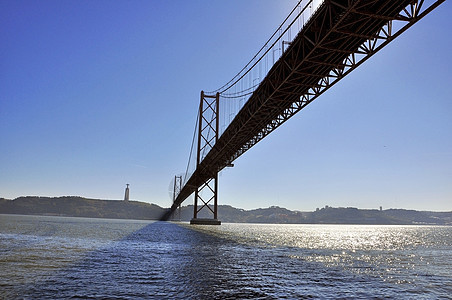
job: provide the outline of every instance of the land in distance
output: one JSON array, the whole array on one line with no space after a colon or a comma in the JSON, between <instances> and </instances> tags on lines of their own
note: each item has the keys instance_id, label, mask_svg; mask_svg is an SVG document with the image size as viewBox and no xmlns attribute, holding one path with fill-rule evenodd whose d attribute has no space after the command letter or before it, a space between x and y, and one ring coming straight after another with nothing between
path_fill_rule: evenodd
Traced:
<instances>
[{"instance_id":1,"label":"land in distance","mask_svg":"<svg viewBox=\"0 0 452 300\"><path fill-rule=\"evenodd\" d=\"M452 225L452 212L442 212L420 211L401 209L387 209L383 210L371 209L359 209L350 207L344 208L325 207L312 212L293 211L276 206L251 210L238 209L227 205L219 205L218 210L219 219L224 223L262 223L285 224L361 224L398 225L415 224ZM168 210L157 205L136 201L109 200L91 199L76 196L50 197L27 196L11 200L0 198L0 214L46 215L80 217L129 219L148 220L158 220ZM173 220L189 221L193 215L193 204L181 208L180 215L177 211L173 216ZM203 218L211 217L207 212L201 211L198 217Z\"/></svg>"}]
</instances>

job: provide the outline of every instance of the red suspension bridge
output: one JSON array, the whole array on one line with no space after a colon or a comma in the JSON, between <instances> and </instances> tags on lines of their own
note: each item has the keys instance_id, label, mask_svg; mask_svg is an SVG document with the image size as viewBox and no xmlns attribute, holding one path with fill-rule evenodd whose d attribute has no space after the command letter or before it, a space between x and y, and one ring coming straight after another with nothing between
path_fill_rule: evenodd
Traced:
<instances>
[{"instance_id":1,"label":"red suspension bridge","mask_svg":"<svg viewBox=\"0 0 452 300\"><path fill-rule=\"evenodd\" d=\"M210 92L201 92L199 112L187 171L183 180L177 176L175 181L172 207L164 219L168 219L185 200L194 193L194 214L191 224L219 224L217 207L218 199L218 172L231 165L240 156L305 107L332 86L445 1L400 0L396 1L390 0L301 0L267 42L246 66L226 84L217 90ZM208 219L198 219L198 213L202 210L208 210L212 217ZM196 163L193 171L189 172L191 156L196 155Z\"/></svg>"}]
</instances>

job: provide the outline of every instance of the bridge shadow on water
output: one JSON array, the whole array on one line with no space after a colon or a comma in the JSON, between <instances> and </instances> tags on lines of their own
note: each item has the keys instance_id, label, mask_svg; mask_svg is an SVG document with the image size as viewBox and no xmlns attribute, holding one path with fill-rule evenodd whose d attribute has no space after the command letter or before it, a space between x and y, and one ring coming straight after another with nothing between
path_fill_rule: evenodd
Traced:
<instances>
[{"instance_id":1,"label":"bridge shadow on water","mask_svg":"<svg viewBox=\"0 0 452 300\"><path fill-rule=\"evenodd\" d=\"M281 248L263 244L259 246L238 241L231 237L209 234L194 227L166 222L154 222L131 234L100 249L87 253L83 258L35 283L23 287L17 294L20 298L47 299L63 298L98 299L228 299L329 298L367 298L375 296L375 291L381 291L387 288L386 284L369 276L348 272L343 269L326 266L320 263L306 261L296 256L302 249ZM360 290L356 290L357 285L362 286Z\"/></svg>"}]
</instances>

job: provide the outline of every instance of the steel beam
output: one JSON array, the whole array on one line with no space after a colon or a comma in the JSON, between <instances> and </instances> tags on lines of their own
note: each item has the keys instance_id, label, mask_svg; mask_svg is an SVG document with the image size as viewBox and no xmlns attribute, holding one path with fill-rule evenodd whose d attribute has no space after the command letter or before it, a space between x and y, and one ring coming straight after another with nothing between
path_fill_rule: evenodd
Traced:
<instances>
[{"instance_id":1,"label":"steel beam","mask_svg":"<svg viewBox=\"0 0 452 300\"><path fill-rule=\"evenodd\" d=\"M326 0L309 20L277 61L221 136L216 138L213 146L198 165L178 196L171 210L175 209L174 205L180 203L221 170L252 147L360 65L446 0L438 0L428 5L422 0L373 0ZM395 28L394 20L399 26Z\"/></svg>"}]
</instances>

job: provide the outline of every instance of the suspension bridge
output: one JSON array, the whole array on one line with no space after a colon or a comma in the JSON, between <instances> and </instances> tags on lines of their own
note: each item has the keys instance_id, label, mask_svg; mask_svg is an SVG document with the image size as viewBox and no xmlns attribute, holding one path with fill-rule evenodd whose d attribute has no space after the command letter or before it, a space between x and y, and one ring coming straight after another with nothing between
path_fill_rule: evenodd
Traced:
<instances>
[{"instance_id":1,"label":"suspension bridge","mask_svg":"<svg viewBox=\"0 0 452 300\"><path fill-rule=\"evenodd\" d=\"M401 0L302 0L293 9L273 34L250 61L228 82L216 90L208 92L201 91L199 111L186 173L183 177L177 176L174 182L173 205L163 219L168 219L186 199L194 193L194 208L192 224L220 224L218 217L218 173L227 166L232 166L235 160L356 68L445 1ZM197 218L201 210L207 210L211 218Z\"/></svg>"}]
</instances>

